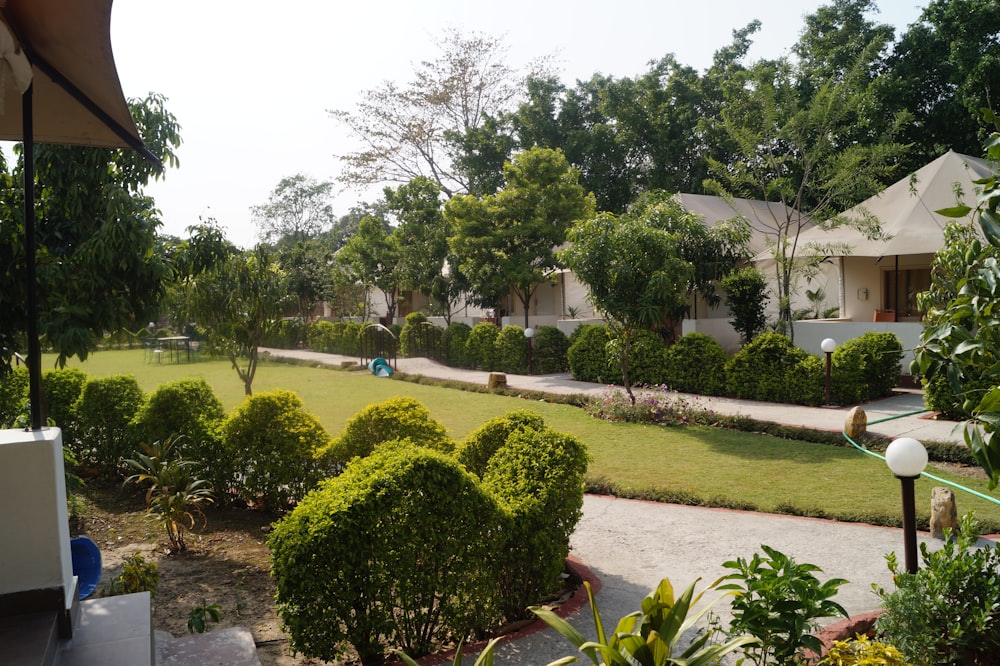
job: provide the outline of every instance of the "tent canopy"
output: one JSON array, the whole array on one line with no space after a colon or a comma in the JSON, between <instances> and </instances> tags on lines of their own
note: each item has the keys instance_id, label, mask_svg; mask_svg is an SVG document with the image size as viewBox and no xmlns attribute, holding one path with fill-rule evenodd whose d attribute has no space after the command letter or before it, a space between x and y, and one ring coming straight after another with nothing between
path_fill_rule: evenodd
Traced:
<instances>
[{"instance_id":1,"label":"tent canopy","mask_svg":"<svg viewBox=\"0 0 1000 666\"><path fill-rule=\"evenodd\" d=\"M0 0L0 18L14 37L16 49L25 55L32 66L34 142L109 147L129 147L158 162L144 146L131 116L121 88L111 49L110 24L112 0ZM21 90L14 84L15 72L6 62L0 65L4 71L0 112L0 140L21 141L23 136Z\"/></svg>"},{"instance_id":2,"label":"tent canopy","mask_svg":"<svg viewBox=\"0 0 1000 666\"><path fill-rule=\"evenodd\" d=\"M979 188L972 181L993 175L994 167L985 160L949 151L907 177L898 181L881 192L843 213L843 217L860 221L871 215L878 219L883 233L889 240L869 240L860 232L846 225L827 232L817 227L799 235L800 243L832 244L846 248L839 251L833 248L824 254L882 258L886 256L936 253L943 245L943 230L949 219L933 211L952 207L961 202L974 207Z\"/></svg>"},{"instance_id":3,"label":"tent canopy","mask_svg":"<svg viewBox=\"0 0 1000 666\"><path fill-rule=\"evenodd\" d=\"M727 198L711 195L689 194L676 194L678 202L685 210L702 216L704 223L710 227L724 221L739 217L744 219L750 227L751 235L748 248L753 256L764 252L768 247L768 239L774 239L777 229L789 219L794 219L798 215L794 210L779 202L770 202L738 198ZM804 219L803 225L811 229L812 224Z\"/></svg>"}]
</instances>

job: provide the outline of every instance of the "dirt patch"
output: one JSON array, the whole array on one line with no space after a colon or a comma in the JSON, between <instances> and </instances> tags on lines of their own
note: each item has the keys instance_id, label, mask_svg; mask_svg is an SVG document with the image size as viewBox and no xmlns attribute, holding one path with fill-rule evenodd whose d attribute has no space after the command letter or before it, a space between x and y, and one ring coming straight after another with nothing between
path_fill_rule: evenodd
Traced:
<instances>
[{"instance_id":1,"label":"dirt patch","mask_svg":"<svg viewBox=\"0 0 1000 666\"><path fill-rule=\"evenodd\" d=\"M976 465L968 465L959 463L939 462L930 462L929 466L950 472L957 475L973 478L987 480L988 476L980 466Z\"/></svg>"},{"instance_id":2,"label":"dirt patch","mask_svg":"<svg viewBox=\"0 0 1000 666\"><path fill-rule=\"evenodd\" d=\"M211 631L233 626L247 627L253 632L262 666L290 666L331 664L344 665L359 663L351 660L328 662L291 655L287 637L281 630L274 602L275 586L269 574L269 552L266 545L267 534L277 515L258 511L210 508L206 512L206 524L188 538L188 551L178 554L170 554L166 535L161 526L146 519L142 495L124 492L117 486L104 486L91 482L82 495L82 505L71 527L72 536L83 534L95 541L101 550L103 567L101 583L95 594L101 595L103 586L120 573L124 559L136 553L158 565L161 580L152 603L154 628L177 636L186 635L189 615L194 608L208 604L219 604L222 612L222 622L209 626Z\"/></svg>"}]
</instances>

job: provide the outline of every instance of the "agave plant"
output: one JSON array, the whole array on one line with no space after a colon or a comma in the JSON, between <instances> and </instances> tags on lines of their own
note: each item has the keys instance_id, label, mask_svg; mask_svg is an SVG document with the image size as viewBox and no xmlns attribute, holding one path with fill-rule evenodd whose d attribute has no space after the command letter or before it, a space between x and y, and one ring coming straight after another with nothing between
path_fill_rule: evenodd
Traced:
<instances>
[{"instance_id":1,"label":"agave plant","mask_svg":"<svg viewBox=\"0 0 1000 666\"><path fill-rule=\"evenodd\" d=\"M529 610L571 642L597 666L706 666L717 663L719 658L757 640L750 636L738 636L723 644L709 643L712 633L702 633L684 649L679 641L725 594L692 615L687 615L692 607L699 603L705 591L715 588L721 581L717 581L698 594L694 594L697 578L676 600L670 579L664 578L659 584L642 602L641 610L622 617L611 636L607 636L589 583L585 583L597 633L597 641L589 641L573 626L550 610L534 607ZM547 666L561 666L579 661L576 656L568 656L551 663Z\"/></svg>"},{"instance_id":2,"label":"agave plant","mask_svg":"<svg viewBox=\"0 0 1000 666\"><path fill-rule=\"evenodd\" d=\"M194 528L197 516L204 518L201 508L203 504L212 502L210 486L208 482L194 476L194 462L173 458L173 448L179 437L173 437L150 445L141 444L144 453L126 461L128 465L139 472L126 478L126 483L139 483L152 482L146 493L147 515L164 526L173 551L178 552L186 550L185 532Z\"/></svg>"}]
</instances>

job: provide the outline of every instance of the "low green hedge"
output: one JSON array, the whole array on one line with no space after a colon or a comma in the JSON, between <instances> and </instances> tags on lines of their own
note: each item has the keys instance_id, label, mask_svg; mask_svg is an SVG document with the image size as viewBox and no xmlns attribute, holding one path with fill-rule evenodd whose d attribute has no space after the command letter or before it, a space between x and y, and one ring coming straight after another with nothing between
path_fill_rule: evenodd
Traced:
<instances>
[{"instance_id":1,"label":"low green hedge","mask_svg":"<svg viewBox=\"0 0 1000 666\"><path fill-rule=\"evenodd\" d=\"M408 397L398 397L368 406L349 419L341 436L331 441L329 445L322 453L326 466L331 470L338 470L355 458L369 456L380 444L401 439L408 439L425 447L449 453L456 447L442 423L432 418L428 409L415 399Z\"/></svg>"},{"instance_id":2,"label":"low green hedge","mask_svg":"<svg viewBox=\"0 0 1000 666\"><path fill-rule=\"evenodd\" d=\"M849 340L838 346L831 356L831 398L834 404L846 405L859 403L891 395L892 391L899 383L901 376L902 343L895 334L888 332L876 332L870 331L856 338Z\"/></svg>"},{"instance_id":3,"label":"low green hedge","mask_svg":"<svg viewBox=\"0 0 1000 666\"><path fill-rule=\"evenodd\" d=\"M13 427L16 420L22 414L25 404L28 399L28 390L29 378L27 369L23 367L16 367L0 376L0 427L5 428Z\"/></svg>"},{"instance_id":4,"label":"low green hedge","mask_svg":"<svg viewBox=\"0 0 1000 666\"><path fill-rule=\"evenodd\" d=\"M729 395L737 398L797 404L814 405L822 404L824 393L823 361L795 346L788 337L774 332L762 334L746 345L726 363L726 375Z\"/></svg>"},{"instance_id":5,"label":"low green hedge","mask_svg":"<svg viewBox=\"0 0 1000 666\"><path fill-rule=\"evenodd\" d=\"M713 396L724 395L726 391L726 382L725 365L730 357L714 338L702 333L693 332L683 336L666 349L664 361L664 383L670 388L679 392Z\"/></svg>"},{"instance_id":6,"label":"low green hedge","mask_svg":"<svg viewBox=\"0 0 1000 666\"><path fill-rule=\"evenodd\" d=\"M541 326L536 329L533 341L533 370L543 374L558 373L568 371L569 367L567 356L569 345L569 341L566 335L555 326Z\"/></svg>"},{"instance_id":7,"label":"low green hedge","mask_svg":"<svg viewBox=\"0 0 1000 666\"><path fill-rule=\"evenodd\" d=\"M144 402L145 396L134 375L116 375L102 378L89 378L84 384L79 397L72 408L78 439L73 443L76 447L74 451L80 461L92 463L104 474L113 478L119 477L125 459L131 457L138 448L131 425L132 421Z\"/></svg>"},{"instance_id":8,"label":"low green hedge","mask_svg":"<svg viewBox=\"0 0 1000 666\"><path fill-rule=\"evenodd\" d=\"M607 327L593 324L584 324L576 329L570 339L570 343L567 353L568 363L574 379L581 381L606 384L611 382L621 374L611 364L608 351L609 333Z\"/></svg>"},{"instance_id":9,"label":"low green hedge","mask_svg":"<svg viewBox=\"0 0 1000 666\"><path fill-rule=\"evenodd\" d=\"M472 327L466 342L465 351L466 365L470 368L487 371L495 370L497 363L496 355L497 339L500 334L500 329L494 323L482 322Z\"/></svg>"},{"instance_id":10,"label":"low green hedge","mask_svg":"<svg viewBox=\"0 0 1000 666\"><path fill-rule=\"evenodd\" d=\"M269 539L278 613L290 637L291 648L310 657L332 662L342 655L347 643L355 647L362 664L382 664L387 643L417 657L429 653L432 644L497 627L501 617L493 600L500 583L490 563L502 548L500 530L488 528L504 523L497 502L452 458L405 441L385 447L351 464L342 475L324 482L275 527Z\"/></svg>"},{"instance_id":11,"label":"low green hedge","mask_svg":"<svg viewBox=\"0 0 1000 666\"><path fill-rule=\"evenodd\" d=\"M221 429L232 493L253 506L283 510L313 489L322 476L319 453L329 445L330 436L316 417L306 410L300 398L290 391L276 390L250 396L222 423ZM224 494L223 488L217 487L216 492Z\"/></svg>"},{"instance_id":12,"label":"low green hedge","mask_svg":"<svg viewBox=\"0 0 1000 666\"><path fill-rule=\"evenodd\" d=\"M494 369L507 373L516 374L527 374L528 368L528 340L524 335L524 329L516 325L508 325L501 329L495 340L494 359Z\"/></svg>"},{"instance_id":13,"label":"low green hedge","mask_svg":"<svg viewBox=\"0 0 1000 666\"><path fill-rule=\"evenodd\" d=\"M430 448L419 432L375 446L368 456L353 458L341 475L325 481L276 526L269 540L279 615L289 632L293 649L315 658L335 660L348 642L356 649L363 664L381 664L387 644L416 657L427 653L434 643L484 635L504 622L529 616L527 608L558 586L571 534L581 514L588 454L580 441L547 429L540 416L520 411L484 425L460 451L468 466L483 471L481 480L451 455Z\"/></svg>"},{"instance_id":14,"label":"low green hedge","mask_svg":"<svg viewBox=\"0 0 1000 666\"><path fill-rule=\"evenodd\" d=\"M469 367L468 355L466 349L468 340L471 333L471 327L461 322L452 322L445 330L442 343L445 350L445 361L449 366L464 368Z\"/></svg>"}]
</instances>

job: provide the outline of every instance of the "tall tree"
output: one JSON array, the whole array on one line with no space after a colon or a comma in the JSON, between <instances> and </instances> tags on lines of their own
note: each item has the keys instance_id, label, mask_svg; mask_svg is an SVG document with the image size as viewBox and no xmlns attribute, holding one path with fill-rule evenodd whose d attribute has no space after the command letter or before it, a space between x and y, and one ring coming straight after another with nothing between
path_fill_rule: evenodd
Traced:
<instances>
[{"instance_id":1,"label":"tall tree","mask_svg":"<svg viewBox=\"0 0 1000 666\"><path fill-rule=\"evenodd\" d=\"M992 0L930 0L918 20L901 37L887 63L887 71L879 78L877 90L883 114L889 116L903 108L913 114L913 121L902 129L901 140L914 145L902 167L911 172L950 149L967 154L977 154L987 133L979 122L981 109L996 108L1000 99L1000 4Z\"/></svg>"},{"instance_id":2,"label":"tall tree","mask_svg":"<svg viewBox=\"0 0 1000 666\"><path fill-rule=\"evenodd\" d=\"M676 254L692 267L685 291L685 300L672 310L666 310L662 319L654 327L668 343L672 343L679 332L682 319L688 316L691 303L700 297L712 308L717 307L721 301L717 288L720 281L746 262L750 257L748 246L750 238L750 228L746 221L736 217L708 227L701 216L684 211L673 195L659 190L642 194L629 209L628 216L650 227L673 234Z\"/></svg>"},{"instance_id":3,"label":"tall tree","mask_svg":"<svg viewBox=\"0 0 1000 666\"><path fill-rule=\"evenodd\" d=\"M384 219L374 216L367 216L361 220L357 233L350 237L338 256L340 262L354 281L363 285L366 289L375 288L381 291L386 308L386 317L390 323L395 317L401 283L400 272L400 250L398 239Z\"/></svg>"},{"instance_id":4,"label":"tall tree","mask_svg":"<svg viewBox=\"0 0 1000 666\"><path fill-rule=\"evenodd\" d=\"M687 286L694 276L694 266L679 256L680 234L671 233L641 217L617 217L609 213L603 213L589 220L580 221L569 233L570 246L560 254L565 263L588 288L589 297L597 309L602 312L616 334L619 344L616 354L624 386L633 405L636 398L632 391L629 370L632 343L638 331L657 327L687 303ZM664 203L656 211L661 216L671 215L678 219L686 214L678 206Z\"/></svg>"},{"instance_id":5,"label":"tall tree","mask_svg":"<svg viewBox=\"0 0 1000 666\"><path fill-rule=\"evenodd\" d=\"M251 207L251 213L262 241L277 244L294 244L315 238L330 227L335 219L332 207L332 182L321 182L300 173L281 179L270 195L267 203Z\"/></svg>"},{"instance_id":6,"label":"tall tree","mask_svg":"<svg viewBox=\"0 0 1000 666\"><path fill-rule=\"evenodd\" d=\"M792 311L791 300L801 276L810 274L829 249L824 247L800 247L798 234L813 223L828 228L848 223L837 214L878 191L903 151L903 146L894 141L891 134L899 123L865 143L854 142L855 122L871 95L866 68L853 69L813 86L814 92L807 97L801 94L803 73L787 60L759 63L726 83L724 90L727 102L718 125L738 149L738 159L728 163L710 160L716 181L707 184L719 193L781 204L770 208L772 217L751 222L767 238L773 256L780 324L791 334ZM870 219L854 226L871 237L880 234L877 220ZM863 54L856 62L866 64L871 60Z\"/></svg>"},{"instance_id":7,"label":"tall tree","mask_svg":"<svg viewBox=\"0 0 1000 666\"><path fill-rule=\"evenodd\" d=\"M386 81L381 87L363 92L356 111L332 110L330 114L349 128L364 146L360 150L341 156L344 166L340 179L347 184L364 185L387 182L404 183L420 175L435 180L447 197L473 190L469 176L454 164L455 145L470 138L490 116L496 118L509 109L521 91L522 74L505 63L508 47L503 40L479 33L465 34L449 28L437 42L442 54L435 60L421 62L415 69L413 79L403 85Z\"/></svg>"},{"instance_id":8,"label":"tall tree","mask_svg":"<svg viewBox=\"0 0 1000 666\"><path fill-rule=\"evenodd\" d=\"M459 270L469 279L474 299L484 306L497 307L504 295L512 290L524 308L524 321L527 328L531 299L537 286L561 266L555 251L565 241L567 229L576 221L592 216L595 207L592 195L586 194L579 184L577 171L572 169L560 151L534 147L519 154L504 167L505 185L497 194L479 198L469 195L453 198L445 205L445 215L454 224L454 234L449 243L459 262Z\"/></svg>"},{"instance_id":9,"label":"tall tree","mask_svg":"<svg viewBox=\"0 0 1000 666\"><path fill-rule=\"evenodd\" d=\"M135 330L137 322L147 322L156 312L171 268L157 241L156 231L161 223L153 200L144 194L145 185L164 174L133 151L49 145L35 146L37 218L44 221L36 228L40 330L59 355L60 364L73 355L84 360L106 331ZM23 338L27 323L24 266L21 172L20 162L12 171L0 173L0 312L0 365L6 365ZM181 142L176 118L167 110L164 97L152 93L143 100L130 100L129 106L141 137L166 167L178 164L174 151Z\"/></svg>"},{"instance_id":10,"label":"tall tree","mask_svg":"<svg viewBox=\"0 0 1000 666\"><path fill-rule=\"evenodd\" d=\"M399 254L398 279L405 288L416 290L432 299L434 312L443 315L448 323L455 305L467 289L467 282L459 269L457 259L449 250L450 226L444 216L439 187L430 179L419 177L402 186L384 189L387 209L396 219L397 225L392 232Z\"/></svg>"},{"instance_id":11,"label":"tall tree","mask_svg":"<svg viewBox=\"0 0 1000 666\"><path fill-rule=\"evenodd\" d=\"M252 250L234 253L226 260L211 267L189 283L187 294L189 316L207 329L210 346L227 357L243 384L246 396L252 395L252 387L259 360L259 349L266 335L280 323L290 296L287 281L268 246L258 245Z\"/></svg>"}]
</instances>

